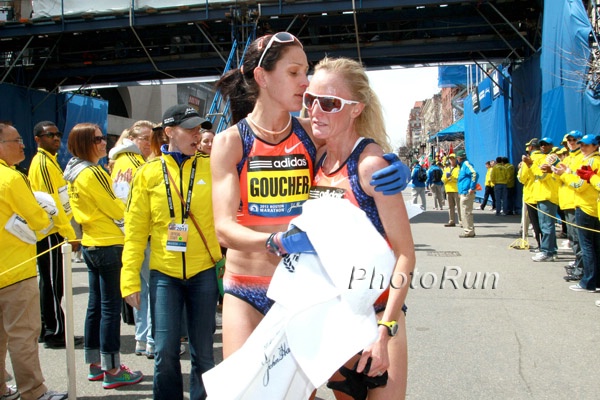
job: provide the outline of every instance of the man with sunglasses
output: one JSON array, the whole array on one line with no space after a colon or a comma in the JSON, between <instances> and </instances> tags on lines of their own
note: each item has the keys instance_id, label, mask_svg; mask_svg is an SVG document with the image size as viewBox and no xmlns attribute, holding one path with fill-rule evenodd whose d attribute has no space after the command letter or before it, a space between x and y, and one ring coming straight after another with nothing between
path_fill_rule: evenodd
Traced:
<instances>
[{"instance_id":1,"label":"man with sunglasses","mask_svg":"<svg viewBox=\"0 0 600 400\"><path fill-rule=\"evenodd\" d=\"M39 277L40 301L42 321L42 329L39 340L44 342L44 348L65 348L65 317L61 305L64 290L63 281L62 253L59 245L64 242L64 237L73 242L77 237L70 222L72 215L67 190L67 184L63 176L63 172L57 161L57 154L61 144L62 134L54 123L50 121L41 121L35 125L33 129L34 139L38 146L38 150L31 163L28 175L33 190L50 194L55 201L58 211L57 215L53 217L55 225L37 244L37 251L40 255L37 260ZM77 346L83 342L83 337L76 337L74 342ZM79 248L79 244L74 242L73 246L75 251Z\"/></svg>"},{"instance_id":2,"label":"man with sunglasses","mask_svg":"<svg viewBox=\"0 0 600 400\"><path fill-rule=\"evenodd\" d=\"M7 224L15 214L25 220L31 230L38 231L49 228L51 222L46 211L38 205L26 176L13 167L25 159L23 140L16 128L0 122L0 228L0 252L2 259L0 266L0 349L0 399L27 399L60 400L68 398L67 393L58 393L47 389L41 367L36 339L40 332L39 301L39 293L36 275L35 260L36 249L33 242L6 229ZM18 383L18 388L5 386L5 362L7 351L10 355L15 378Z\"/></svg>"}]
</instances>

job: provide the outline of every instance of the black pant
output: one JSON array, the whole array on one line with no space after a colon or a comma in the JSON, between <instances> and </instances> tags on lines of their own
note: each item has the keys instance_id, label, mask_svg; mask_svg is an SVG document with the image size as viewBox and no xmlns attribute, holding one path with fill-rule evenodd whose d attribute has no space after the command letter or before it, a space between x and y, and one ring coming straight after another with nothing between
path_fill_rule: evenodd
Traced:
<instances>
[{"instance_id":1,"label":"black pant","mask_svg":"<svg viewBox=\"0 0 600 400\"><path fill-rule=\"evenodd\" d=\"M60 246L44 254L37 259L39 278L40 301L42 322L42 335L45 340L51 340L64 341L64 331L65 319L61 304L64 291L63 275L62 254ZM37 242L37 248L38 254L40 254L64 241L63 237L57 233L54 233Z\"/></svg>"},{"instance_id":2,"label":"black pant","mask_svg":"<svg viewBox=\"0 0 600 400\"><path fill-rule=\"evenodd\" d=\"M539 222L538 213L536 208L533 207L538 205L537 204L533 205L527 204L527 210L528 216L533 228L534 235L539 249L541 242L541 238L542 234ZM523 227L524 230L528 227Z\"/></svg>"},{"instance_id":3,"label":"black pant","mask_svg":"<svg viewBox=\"0 0 600 400\"><path fill-rule=\"evenodd\" d=\"M485 188L484 197L480 207L483 210L487 204L488 198L491 197L492 201L492 208L495 208L495 197L494 188L491 186L485 186Z\"/></svg>"}]
</instances>

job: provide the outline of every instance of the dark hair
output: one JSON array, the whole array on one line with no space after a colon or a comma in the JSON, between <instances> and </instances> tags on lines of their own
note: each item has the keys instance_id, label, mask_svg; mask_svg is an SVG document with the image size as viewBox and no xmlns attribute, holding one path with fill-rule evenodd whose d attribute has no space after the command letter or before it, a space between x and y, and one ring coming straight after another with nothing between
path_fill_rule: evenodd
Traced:
<instances>
[{"instance_id":1,"label":"dark hair","mask_svg":"<svg viewBox=\"0 0 600 400\"><path fill-rule=\"evenodd\" d=\"M506 164L507 164L509 163L509 159L506 157L502 157L502 162Z\"/></svg>"},{"instance_id":2,"label":"dark hair","mask_svg":"<svg viewBox=\"0 0 600 400\"><path fill-rule=\"evenodd\" d=\"M33 131L34 136L39 136L39 135L44 133L44 128L53 126L57 126L54 122L50 121L40 121L34 126Z\"/></svg>"},{"instance_id":3,"label":"dark hair","mask_svg":"<svg viewBox=\"0 0 600 400\"><path fill-rule=\"evenodd\" d=\"M95 156L96 148L94 143L95 131L101 129L97 124L89 123L80 123L73 127L69 134L67 144L68 151L74 156L87 161L92 161Z\"/></svg>"},{"instance_id":4,"label":"dark hair","mask_svg":"<svg viewBox=\"0 0 600 400\"><path fill-rule=\"evenodd\" d=\"M230 70L223 75L217 83L216 88L221 91L222 95L230 100L230 108L232 115L231 125L235 124L240 120L246 117L253 109L259 93L259 88L254 78L254 71L267 45L273 35L265 35L254 40L250 45L246 51L243 64L240 68ZM287 48L291 46L301 46L295 39L293 42L285 43L274 41L262 60L261 67L268 71L274 70L276 64L283 56Z\"/></svg>"}]
</instances>

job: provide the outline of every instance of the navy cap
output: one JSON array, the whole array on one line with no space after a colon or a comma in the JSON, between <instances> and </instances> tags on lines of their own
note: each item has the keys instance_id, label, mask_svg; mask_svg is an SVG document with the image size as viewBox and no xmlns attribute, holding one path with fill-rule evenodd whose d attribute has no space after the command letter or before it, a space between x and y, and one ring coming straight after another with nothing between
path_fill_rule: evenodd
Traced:
<instances>
[{"instance_id":1,"label":"navy cap","mask_svg":"<svg viewBox=\"0 0 600 400\"><path fill-rule=\"evenodd\" d=\"M172 126L179 126L185 129L191 129L199 126L205 129L212 129L212 123L204 118L202 118L194 108L186 105L180 104L181 105L176 105L169 108L164 112L162 124L163 127Z\"/></svg>"}]
</instances>

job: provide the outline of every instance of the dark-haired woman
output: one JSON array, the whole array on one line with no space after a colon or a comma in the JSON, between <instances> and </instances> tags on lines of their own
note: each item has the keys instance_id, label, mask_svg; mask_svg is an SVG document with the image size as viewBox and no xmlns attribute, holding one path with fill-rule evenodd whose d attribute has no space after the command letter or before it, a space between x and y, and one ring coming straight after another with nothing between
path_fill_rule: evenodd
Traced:
<instances>
[{"instance_id":1,"label":"dark-haired woman","mask_svg":"<svg viewBox=\"0 0 600 400\"><path fill-rule=\"evenodd\" d=\"M285 231L291 219L299 215L304 201L308 199L309 188L311 184L316 153L322 142L313 139L309 120L292 117L289 113L301 110L303 94L308 86L308 61L301 42L287 31L257 38L247 49L243 67L229 71L223 76L218 85L223 94L230 99L234 125L215 137L211 154L211 168L213 179L213 203L217 235L221 245L228 248L226 273L224 277L223 332L223 353L225 358L241 347L272 305L266 294L272 276L282 254L290 250L281 240L282 235L273 233ZM391 172L394 187L405 187L407 179L403 165L393 164L383 173L390 182L387 172ZM311 247L305 236L297 238L302 246L296 252ZM387 194L388 186L375 189Z\"/></svg>"},{"instance_id":2,"label":"dark-haired woman","mask_svg":"<svg viewBox=\"0 0 600 400\"><path fill-rule=\"evenodd\" d=\"M96 124L82 123L73 127L68 138L68 150L74 156L69 162L64 173L69 185L68 191L74 218L82 227L82 252L88 269L89 289L89 297L84 330L84 355L86 363L90 364L88 377L90 381L103 381L103 387L107 389L138 383L144 376L138 371L132 371L120 363L120 312L121 308L120 275L122 265L121 258L124 240L123 226L124 204L113 192L111 178L98 163L100 159L106 156L106 138Z\"/></svg>"}]
</instances>

